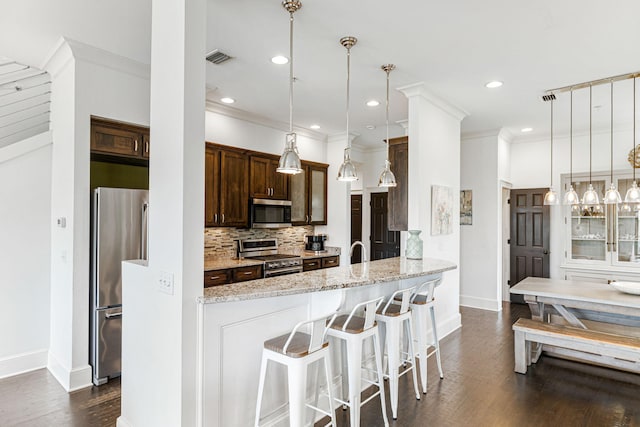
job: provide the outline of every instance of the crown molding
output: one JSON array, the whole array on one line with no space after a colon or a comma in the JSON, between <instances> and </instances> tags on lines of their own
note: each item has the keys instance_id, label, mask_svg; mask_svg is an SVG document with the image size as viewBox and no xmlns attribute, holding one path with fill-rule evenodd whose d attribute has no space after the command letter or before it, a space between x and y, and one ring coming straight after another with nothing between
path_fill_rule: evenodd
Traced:
<instances>
[{"instance_id":1,"label":"crown molding","mask_svg":"<svg viewBox=\"0 0 640 427\"><path fill-rule=\"evenodd\" d=\"M344 144L347 139L347 135L345 131L340 133L332 134L327 137L327 143L342 143ZM356 132L349 132L349 142L354 146L363 146L353 141L361 135Z\"/></svg>"},{"instance_id":2,"label":"crown molding","mask_svg":"<svg viewBox=\"0 0 640 427\"><path fill-rule=\"evenodd\" d=\"M206 111L213 113L218 114L259 125L285 132L289 132L289 124L282 122L273 120L260 115L235 108L208 100L206 102ZM324 142L327 141L327 135L323 133L296 126L293 129L297 135Z\"/></svg>"},{"instance_id":3,"label":"crown molding","mask_svg":"<svg viewBox=\"0 0 640 427\"><path fill-rule=\"evenodd\" d=\"M409 122L408 119L402 119L404 120L399 120L395 122L397 124L402 127L405 131L407 130L409 126Z\"/></svg>"},{"instance_id":4,"label":"crown molding","mask_svg":"<svg viewBox=\"0 0 640 427\"><path fill-rule=\"evenodd\" d=\"M141 63L132 59L65 37L61 37L51 53L44 62L43 67L49 71L54 76L62 70L71 59L79 60L126 73L143 79L150 80L150 65Z\"/></svg>"},{"instance_id":5,"label":"crown molding","mask_svg":"<svg viewBox=\"0 0 640 427\"><path fill-rule=\"evenodd\" d=\"M400 87L396 89L404 94L408 98L419 96L423 98L446 113L450 115L457 120L460 121L465 117L469 115L466 111L456 106L442 98L426 88L424 82L420 82Z\"/></svg>"}]
</instances>

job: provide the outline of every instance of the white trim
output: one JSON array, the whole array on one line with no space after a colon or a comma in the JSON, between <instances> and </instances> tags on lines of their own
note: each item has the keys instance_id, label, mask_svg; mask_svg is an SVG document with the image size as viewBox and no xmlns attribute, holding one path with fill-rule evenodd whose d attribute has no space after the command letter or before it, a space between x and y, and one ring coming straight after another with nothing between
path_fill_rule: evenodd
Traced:
<instances>
[{"instance_id":1,"label":"white trim","mask_svg":"<svg viewBox=\"0 0 640 427\"><path fill-rule=\"evenodd\" d=\"M48 357L47 368L67 392L72 392L84 388L89 387L93 385L91 380L92 372L91 366L87 365L70 370L61 364L49 350Z\"/></svg>"},{"instance_id":2,"label":"white trim","mask_svg":"<svg viewBox=\"0 0 640 427\"><path fill-rule=\"evenodd\" d=\"M52 144L52 134L50 130L23 140L0 148L0 164L24 155L48 145Z\"/></svg>"},{"instance_id":3,"label":"white trim","mask_svg":"<svg viewBox=\"0 0 640 427\"><path fill-rule=\"evenodd\" d=\"M263 116L217 103L207 99L205 106L205 111L218 114L244 121L275 129L285 132L289 132L289 124L267 118ZM326 141L327 135L323 133L296 126L294 126L294 132L298 135L321 141Z\"/></svg>"},{"instance_id":4,"label":"white trim","mask_svg":"<svg viewBox=\"0 0 640 427\"><path fill-rule=\"evenodd\" d=\"M495 300L476 297L470 296L460 295L460 305L462 306L480 309L493 311L498 312L502 311L502 302Z\"/></svg>"},{"instance_id":5,"label":"white trim","mask_svg":"<svg viewBox=\"0 0 640 427\"><path fill-rule=\"evenodd\" d=\"M47 364L47 359L48 349L35 350L37 351L28 352L10 356L0 359L0 379L28 372L39 369L45 368Z\"/></svg>"},{"instance_id":6,"label":"white trim","mask_svg":"<svg viewBox=\"0 0 640 427\"><path fill-rule=\"evenodd\" d=\"M455 315L441 322L437 320L438 336L440 340L441 340L450 334L454 332L462 327L461 316L460 312L455 314ZM436 312L436 319L437 317L437 310Z\"/></svg>"},{"instance_id":7,"label":"white trim","mask_svg":"<svg viewBox=\"0 0 640 427\"><path fill-rule=\"evenodd\" d=\"M408 98L416 96L421 96L432 104L450 115L457 120L460 121L470 114L469 113L447 101L429 90L428 90L423 82L420 82L400 87L396 89L404 94Z\"/></svg>"},{"instance_id":8,"label":"white trim","mask_svg":"<svg viewBox=\"0 0 640 427\"><path fill-rule=\"evenodd\" d=\"M132 59L65 37L61 37L55 47L50 54L45 60L40 68L45 69L55 76L65 67L67 63L73 59L79 60L122 72L148 80L150 80L150 65L142 63Z\"/></svg>"},{"instance_id":9,"label":"white trim","mask_svg":"<svg viewBox=\"0 0 640 427\"><path fill-rule=\"evenodd\" d=\"M133 427L133 423L132 425L129 421L127 421L122 415L118 417L116 421L116 427Z\"/></svg>"}]
</instances>

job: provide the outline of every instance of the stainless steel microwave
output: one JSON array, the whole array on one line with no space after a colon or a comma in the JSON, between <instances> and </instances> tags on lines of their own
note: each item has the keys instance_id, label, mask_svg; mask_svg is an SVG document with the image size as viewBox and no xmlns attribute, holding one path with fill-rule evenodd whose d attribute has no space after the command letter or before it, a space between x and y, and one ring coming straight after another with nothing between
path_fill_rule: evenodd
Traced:
<instances>
[{"instance_id":1,"label":"stainless steel microwave","mask_svg":"<svg viewBox=\"0 0 640 427\"><path fill-rule=\"evenodd\" d=\"M250 222L251 228L274 228L291 227L291 201L287 200L255 199L255 198L250 201Z\"/></svg>"}]
</instances>

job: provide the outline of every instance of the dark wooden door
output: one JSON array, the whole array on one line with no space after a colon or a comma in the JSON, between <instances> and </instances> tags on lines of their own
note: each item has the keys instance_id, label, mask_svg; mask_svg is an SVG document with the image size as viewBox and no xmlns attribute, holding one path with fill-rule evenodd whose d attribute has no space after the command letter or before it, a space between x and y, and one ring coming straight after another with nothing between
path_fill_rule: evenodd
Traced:
<instances>
[{"instance_id":1,"label":"dark wooden door","mask_svg":"<svg viewBox=\"0 0 640 427\"><path fill-rule=\"evenodd\" d=\"M375 260L395 257L400 255L400 231L390 231L388 228L388 194L386 193L371 193L371 260Z\"/></svg>"},{"instance_id":2,"label":"dark wooden door","mask_svg":"<svg viewBox=\"0 0 640 427\"><path fill-rule=\"evenodd\" d=\"M268 181L268 173L270 166L270 159L261 157L251 156L250 163L250 196L254 198L270 198L270 184Z\"/></svg>"},{"instance_id":3,"label":"dark wooden door","mask_svg":"<svg viewBox=\"0 0 640 427\"><path fill-rule=\"evenodd\" d=\"M527 277L549 277L550 214L549 207L543 204L544 196L547 190L545 187L540 189L527 189L511 190L510 197L511 215L510 250L510 287ZM511 295L511 302L523 302L522 297Z\"/></svg>"},{"instance_id":4,"label":"dark wooden door","mask_svg":"<svg viewBox=\"0 0 640 427\"><path fill-rule=\"evenodd\" d=\"M391 169L396 178L397 186L388 189L389 230L404 231L408 230L408 157L409 153L408 144L408 137L402 137L389 139L389 160L391 164Z\"/></svg>"},{"instance_id":5,"label":"dark wooden door","mask_svg":"<svg viewBox=\"0 0 640 427\"><path fill-rule=\"evenodd\" d=\"M351 241L352 245L356 241L362 241L362 195L351 195ZM362 262L362 247L358 245L354 249L351 259L351 264Z\"/></svg>"},{"instance_id":6,"label":"dark wooden door","mask_svg":"<svg viewBox=\"0 0 640 427\"><path fill-rule=\"evenodd\" d=\"M220 216L218 219L219 225L225 226L244 227L248 226L249 212L249 188L248 175L249 163L246 154L232 151L222 150L220 154L220 189L219 202Z\"/></svg>"}]
</instances>

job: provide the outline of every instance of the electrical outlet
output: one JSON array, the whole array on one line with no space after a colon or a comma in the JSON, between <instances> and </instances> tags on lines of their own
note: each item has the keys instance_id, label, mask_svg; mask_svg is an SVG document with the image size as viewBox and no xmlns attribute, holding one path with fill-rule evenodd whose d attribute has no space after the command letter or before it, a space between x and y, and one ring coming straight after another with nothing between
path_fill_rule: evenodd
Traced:
<instances>
[{"instance_id":1,"label":"electrical outlet","mask_svg":"<svg viewBox=\"0 0 640 427\"><path fill-rule=\"evenodd\" d=\"M173 295L174 291L174 282L173 273L161 271L159 275L157 286L159 291L165 293L169 295Z\"/></svg>"}]
</instances>

